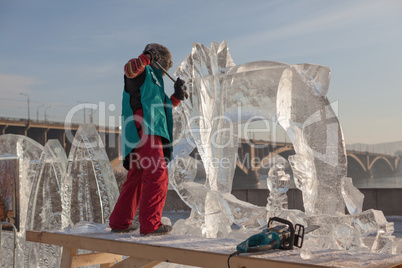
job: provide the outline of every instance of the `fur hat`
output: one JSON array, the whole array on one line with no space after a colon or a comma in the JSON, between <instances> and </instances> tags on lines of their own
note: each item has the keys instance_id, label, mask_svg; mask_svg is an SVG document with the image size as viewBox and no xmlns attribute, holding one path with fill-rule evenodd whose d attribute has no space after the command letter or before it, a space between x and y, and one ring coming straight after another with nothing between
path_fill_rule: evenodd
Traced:
<instances>
[{"instance_id":1,"label":"fur hat","mask_svg":"<svg viewBox=\"0 0 402 268\"><path fill-rule=\"evenodd\" d=\"M170 69L173 65L172 60L172 56L170 52L165 46L156 43L152 43L145 46L144 52L152 48L158 51L159 53L160 58L158 62L162 67L166 70ZM153 68L155 68L159 69L157 65L152 65Z\"/></svg>"}]
</instances>

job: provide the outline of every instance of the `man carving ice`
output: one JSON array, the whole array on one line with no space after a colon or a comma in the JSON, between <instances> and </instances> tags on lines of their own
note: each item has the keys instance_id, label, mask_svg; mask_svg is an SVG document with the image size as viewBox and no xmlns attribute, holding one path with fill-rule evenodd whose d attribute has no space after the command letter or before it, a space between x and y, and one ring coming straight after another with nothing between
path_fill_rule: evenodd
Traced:
<instances>
[{"instance_id":1,"label":"man carving ice","mask_svg":"<svg viewBox=\"0 0 402 268\"><path fill-rule=\"evenodd\" d=\"M168 187L168 174L167 163L171 157L172 149L171 143L173 139L172 132L173 125L172 108L178 105L187 95L184 81L178 78L174 85L174 93L170 98L164 93L163 74L162 70L167 70L172 67L172 57L170 51L160 44L152 43L146 46L143 53L138 58L130 59L124 68L124 88L122 104L122 139L123 165L128 171L127 178L110 218L109 224L113 232L128 232L138 229L137 224L131 224L139 205L139 219L141 235L160 235L170 233L173 227L160 223Z\"/></svg>"}]
</instances>

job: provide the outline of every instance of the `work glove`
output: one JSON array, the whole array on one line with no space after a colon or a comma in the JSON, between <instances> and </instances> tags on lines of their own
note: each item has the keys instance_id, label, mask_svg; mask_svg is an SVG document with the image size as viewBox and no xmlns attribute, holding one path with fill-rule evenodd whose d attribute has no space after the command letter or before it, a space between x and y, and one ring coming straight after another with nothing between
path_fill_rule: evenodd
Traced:
<instances>
[{"instance_id":1,"label":"work glove","mask_svg":"<svg viewBox=\"0 0 402 268\"><path fill-rule=\"evenodd\" d=\"M185 81L179 78L178 77L176 81L174 84L174 92L173 96L179 100L181 100L181 101L188 98L187 88L185 84Z\"/></svg>"},{"instance_id":2,"label":"work glove","mask_svg":"<svg viewBox=\"0 0 402 268\"><path fill-rule=\"evenodd\" d=\"M150 63L159 61L160 57L159 53L156 49L152 48L151 48L147 50L145 50L144 49L143 54L147 54L150 55Z\"/></svg>"}]
</instances>

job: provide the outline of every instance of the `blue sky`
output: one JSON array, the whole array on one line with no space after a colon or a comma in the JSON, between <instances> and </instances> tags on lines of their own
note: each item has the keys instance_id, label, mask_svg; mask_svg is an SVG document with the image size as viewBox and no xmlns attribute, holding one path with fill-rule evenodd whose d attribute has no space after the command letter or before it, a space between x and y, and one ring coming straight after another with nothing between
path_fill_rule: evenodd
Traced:
<instances>
[{"instance_id":1,"label":"blue sky","mask_svg":"<svg viewBox=\"0 0 402 268\"><path fill-rule=\"evenodd\" d=\"M233 60L238 64L261 60L282 61L290 64L303 63L314 63L331 67L332 75L328 97L332 101L338 101L339 117L344 131L346 143L378 143L402 140L402 0L332 1L318 0L282 1L187 1L183 0L135 1L99 1L83 0L60 1L50 0L22 1L0 0L0 117L27 118L27 98L19 93L29 94L31 119L43 120L45 109L48 121L63 121L68 111L79 102L96 103L105 102L108 115L118 115L120 111L121 94L123 87L123 65L130 59L139 55L147 43L154 42L163 44L172 51L174 64L170 74L191 51L192 42L198 42L208 46L213 41L227 41ZM172 93L172 83L166 79L166 91ZM82 113L73 118L82 122Z\"/></svg>"}]
</instances>

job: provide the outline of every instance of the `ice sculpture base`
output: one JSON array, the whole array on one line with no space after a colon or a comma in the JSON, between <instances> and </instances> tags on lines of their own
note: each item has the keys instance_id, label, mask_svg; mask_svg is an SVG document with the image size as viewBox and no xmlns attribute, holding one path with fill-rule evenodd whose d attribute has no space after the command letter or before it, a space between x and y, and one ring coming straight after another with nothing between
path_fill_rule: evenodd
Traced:
<instances>
[{"instance_id":1,"label":"ice sculpture base","mask_svg":"<svg viewBox=\"0 0 402 268\"><path fill-rule=\"evenodd\" d=\"M328 249L349 250L364 252L368 252L392 254L396 254L396 243L394 243L395 237L391 235L394 231L393 223L388 223L382 211L370 209L354 215L334 216L328 215L308 216L304 218L307 226L319 224L320 228L306 236L304 247L310 250ZM363 238L372 234L377 234L373 244L370 249L364 242Z\"/></svg>"}]
</instances>

